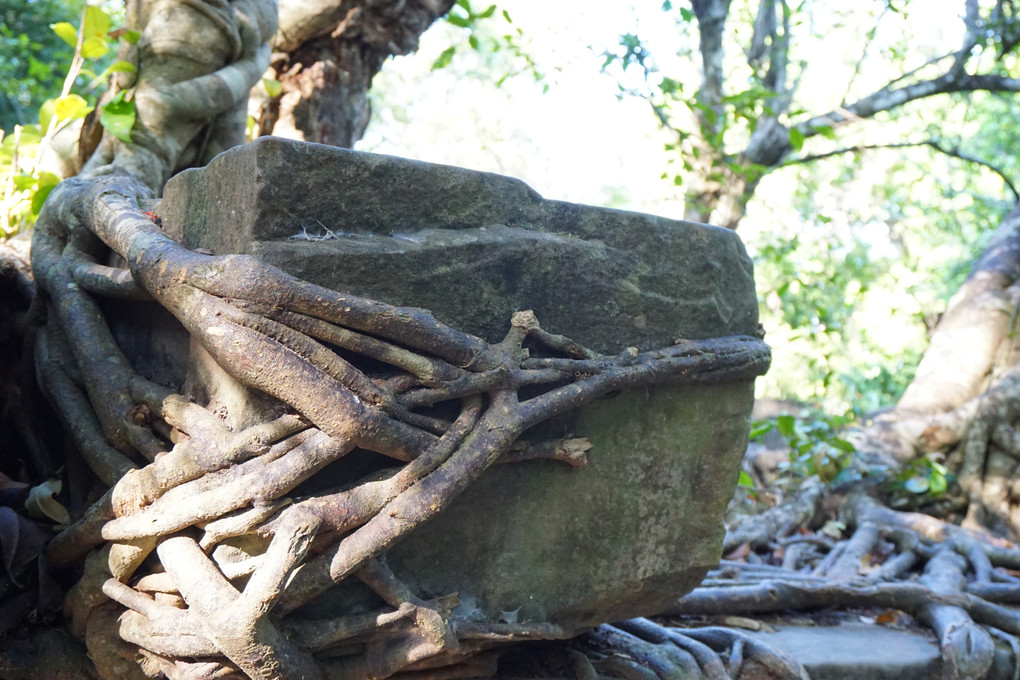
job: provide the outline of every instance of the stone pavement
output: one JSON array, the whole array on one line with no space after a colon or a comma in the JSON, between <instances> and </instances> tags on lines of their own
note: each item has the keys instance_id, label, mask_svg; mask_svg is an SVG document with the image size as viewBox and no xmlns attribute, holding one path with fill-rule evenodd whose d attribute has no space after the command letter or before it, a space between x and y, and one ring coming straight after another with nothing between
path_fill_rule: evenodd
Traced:
<instances>
[{"instance_id":1,"label":"stone pavement","mask_svg":"<svg viewBox=\"0 0 1020 680\"><path fill-rule=\"evenodd\" d=\"M775 632L752 632L751 636L789 653L802 663L813 680L936 680L941 677L942 660L933 636L926 631L861 623L846 623L832 626L775 626ZM1013 664L1006 649L998 649L993 666L987 678L991 680L1006 680L1014 677Z\"/></svg>"}]
</instances>

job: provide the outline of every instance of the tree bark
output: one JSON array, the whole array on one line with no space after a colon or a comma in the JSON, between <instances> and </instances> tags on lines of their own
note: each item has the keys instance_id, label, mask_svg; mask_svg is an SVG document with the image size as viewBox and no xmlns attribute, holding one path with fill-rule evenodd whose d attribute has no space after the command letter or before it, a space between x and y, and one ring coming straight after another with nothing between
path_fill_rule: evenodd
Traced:
<instances>
[{"instance_id":1,"label":"tree bark","mask_svg":"<svg viewBox=\"0 0 1020 680\"><path fill-rule=\"evenodd\" d=\"M321 0L310 2L283 0L280 5L280 27L272 42L273 56L270 73L281 83L281 93L274 97L257 92L255 112L258 134L268 134L350 148L363 136L371 114L368 94L372 80L388 57L412 53L417 49L419 37L431 24L453 6L454 0L411 0L404 2L382 2L370 0Z\"/></svg>"}]
</instances>

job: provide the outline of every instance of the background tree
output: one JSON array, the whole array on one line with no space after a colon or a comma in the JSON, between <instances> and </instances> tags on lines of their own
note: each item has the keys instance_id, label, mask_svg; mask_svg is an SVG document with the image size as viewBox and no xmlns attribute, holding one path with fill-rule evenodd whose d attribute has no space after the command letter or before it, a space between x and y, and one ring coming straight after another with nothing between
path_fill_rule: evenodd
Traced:
<instances>
[{"instance_id":1,"label":"background tree","mask_svg":"<svg viewBox=\"0 0 1020 680\"><path fill-rule=\"evenodd\" d=\"M607 66L615 60L643 69L653 87L639 94L646 97L663 126L676 135L674 146L683 161L679 175L685 194L685 218L736 229L762 177L780 166L814 160L824 156L862 150L863 146L831 148L807 157L797 157L807 140L820 136L834 141L873 117L930 97L978 91L1012 93L1018 90L1017 79L1009 75L1018 36L1011 2L982 3L972 0L962 5L963 36L956 48L896 75L875 90L858 93L862 86L849 81L841 101L822 111L806 111L797 89L811 63L795 49L809 35L825 28L825 14L836 10L823 4L802 3L794 7L786 2L734 3L730 0L700 0L687 7L666 2L664 7L676 13L679 32L697 40L700 80L695 85L681 74L660 73L650 52L635 34L622 37L620 50L607 56ZM876 16L866 36L854 79L868 63L878 27L890 12L909 12L917 8L879 3L863 10ZM936 138L908 141L907 144L928 144L945 153L960 153L948 144L942 146ZM739 58L727 53L739 48Z\"/></svg>"},{"instance_id":2,"label":"background tree","mask_svg":"<svg viewBox=\"0 0 1020 680\"><path fill-rule=\"evenodd\" d=\"M923 146L966 162L984 165L1000 175L1012 204L1019 198L1008 172L1015 162L993 152L987 159L965 150L951 129L939 129L937 114L919 129L909 126L908 111L930 97L953 100L966 94L976 108L1006 106L1020 86L1015 70L1020 25L1012 2L962 2L959 9L959 43L946 51L908 62L895 54L896 43L879 37L883 23L902 21L920 9L909 4L877 3L861 11L874 17L861 39L863 49L841 98L822 110L812 110L797 86L808 77L811 61L796 51L811 32L832 24L839 11L821 4L762 1L753 3L708 0L666 6L677 18L678 30L697 41L698 81L657 68L655 56L635 34L622 37L620 49L608 55L607 62L642 71L649 86L631 91L647 99L662 126L676 135L670 148L676 152L682 169L675 176L685 195L685 217L737 228L758 186L769 172L837 156L853 156L877 149ZM1000 483L981 483L981 477L1015 479L1015 465L990 454L977 406L1011 383L994 386L1010 373L1015 302L1007 292L1015 281L1011 215L1007 217L943 317L912 383L879 429L884 439L870 445L906 460L920 452L954 445L968 424L974 440L950 457L971 497L971 517L995 515L1006 530L1014 502ZM866 89L872 50L892 48L892 58L883 60L904 68L875 89ZM902 139L876 142L854 132L879 114L900 122ZM817 318L825 307L820 300L797 307L809 316L793 321L800 326L816 325L839 332L839 318ZM845 266L815 280L821 286L853 281L853 251L846 253ZM935 424L954 417L953 434ZM809 286L810 295L825 297L819 289ZM995 417L1012 421L1012 415L1001 412ZM824 138L807 152L806 143ZM977 91L999 95L975 98Z\"/></svg>"}]
</instances>

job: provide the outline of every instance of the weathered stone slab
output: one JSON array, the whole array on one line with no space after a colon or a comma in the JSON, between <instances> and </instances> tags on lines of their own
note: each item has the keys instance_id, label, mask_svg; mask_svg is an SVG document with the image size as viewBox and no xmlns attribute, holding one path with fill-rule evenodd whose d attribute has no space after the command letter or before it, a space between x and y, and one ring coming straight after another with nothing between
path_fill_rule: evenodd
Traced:
<instances>
[{"instance_id":1,"label":"weathered stone slab","mask_svg":"<svg viewBox=\"0 0 1020 680\"><path fill-rule=\"evenodd\" d=\"M207 168L188 171L172 179L158 208L166 229L188 246L223 253L251 253L311 282L393 303L430 309L439 320L495 342L505 334L512 312L532 308L545 329L568 336L601 352L616 353L631 345L644 349L670 345L676 339L755 333L758 326L751 263L734 232L686 222L545 200L518 180L472 171L283 140L265 139L220 155ZM719 557L722 533L721 518L737 478L752 400L751 382L708 387L658 388L618 394L541 427L532 437L587 436L594 445L587 468L575 469L548 460L496 466L441 515L388 553L393 570L423 596L460 593L459 616L556 622L577 631L603 621L656 612L697 584Z\"/></svg>"},{"instance_id":2,"label":"weathered stone slab","mask_svg":"<svg viewBox=\"0 0 1020 680\"><path fill-rule=\"evenodd\" d=\"M167 184L159 211L169 232L190 248L205 248L215 253L251 253L319 284L393 303L430 309L439 319L491 341L502 339L512 311L532 308L546 329L583 340L598 351L615 352L630 345L645 348L668 345L677 337L696 338L754 332L758 321L751 262L733 231L641 214L545 200L521 181L488 173L266 137L216 157L207 168L180 173ZM337 237L309 242L331 232Z\"/></svg>"},{"instance_id":3,"label":"weathered stone slab","mask_svg":"<svg viewBox=\"0 0 1020 680\"><path fill-rule=\"evenodd\" d=\"M860 623L845 623L840 625L818 626L780 626L772 633L753 632L749 634L767 644L790 654L804 666L812 680L936 680L944 676L940 649L930 632L906 628L898 628ZM1013 654L1005 644L998 642L993 664L986 677L990 680L1004 680L1015 677Z\"/></svg>"}]
</instances>

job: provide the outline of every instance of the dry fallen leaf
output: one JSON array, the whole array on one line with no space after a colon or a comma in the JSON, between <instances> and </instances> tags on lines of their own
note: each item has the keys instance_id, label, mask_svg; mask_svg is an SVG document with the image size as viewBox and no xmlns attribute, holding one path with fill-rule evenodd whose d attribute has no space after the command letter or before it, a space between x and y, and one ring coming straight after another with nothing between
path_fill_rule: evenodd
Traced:
<instances>
[{"instance_id":1,"label":"dry fallen leaf","mask_svg":"<svg viewBox=\"0 0 1020 680\"><path fill-rule=\"evenodd\" d=\"M723 625L731 627L755 631L768 632L775 632L774 628L763 622L745 617L735 616L723 616L722 621Z\"/></svg>"},{"instance_id":2,"label":"dry fallen leaf","mask_svg":"<svg viewBox=\"0 0 1020 680\"><path fill-rule=\"evenodd\" d=\"M59 524L65 525L70 524L70 515L64 506L57 501L55 497L62 490L62 481L58 479L50 479L32 488L25 502L25 506L29 513L37 518L46 517Z\"/></svg>"}]
</instances>

